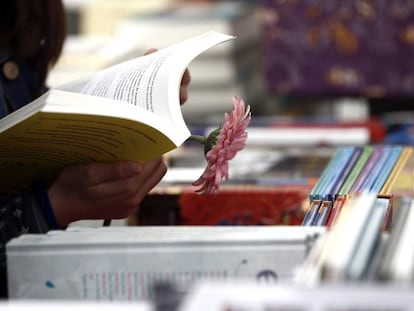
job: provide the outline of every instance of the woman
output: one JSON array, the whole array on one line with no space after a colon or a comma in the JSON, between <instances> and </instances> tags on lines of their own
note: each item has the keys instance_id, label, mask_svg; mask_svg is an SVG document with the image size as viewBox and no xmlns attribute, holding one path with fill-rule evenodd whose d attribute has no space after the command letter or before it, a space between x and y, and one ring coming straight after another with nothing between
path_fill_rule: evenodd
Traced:
<instances>
[{"instance_id":1,"label":"woman","mask_svg":"<svg viewBox=\"0 0 414 311\"><path fill-rule=\"evenodd\" d=\"M62 171L51 185L35 184L32 189L16 191L16 193L0 195L0 297L7 297L5 244L12 238L24 233L44 233L51 229L65 228L71 222L82 219L120 219L130 215L151 189L159 182L166 172L166 166L161 157L143 165L130 161L114 163L97 163L67 168ZM46 89L45 83L48 71L59 58L65 38L65 11L61 0L0 0L0 118L28 103L43 93ZM188 70L183 78L181 92L181 101L185 102L187 95L187 86L190 79Z\"/></svg>"}]
</instances>

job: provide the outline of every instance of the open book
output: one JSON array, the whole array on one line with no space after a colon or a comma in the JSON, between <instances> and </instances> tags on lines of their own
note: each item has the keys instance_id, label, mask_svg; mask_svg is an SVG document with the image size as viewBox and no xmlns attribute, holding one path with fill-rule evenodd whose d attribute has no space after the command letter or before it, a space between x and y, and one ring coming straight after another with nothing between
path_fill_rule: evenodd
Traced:
<instances>
[{"instance_id":1,"label":"open book","mask_svg":"<svg viewBox=\"0 0 414 311\"><path fill-rule=\"evenodd\" d=\"M53 176L63 167L78 164L124 160L148 161L180 146L191 134L182 116L179 100L180 85L183 73L191 61L201 53L218 44L232 39L235 37L212 31L186 40L158 51L105 69L88 78L73 82L49 91L34 101L0 120L0 186L9 186L40 177L49 178Z\"/></svg>"}]
</instances>

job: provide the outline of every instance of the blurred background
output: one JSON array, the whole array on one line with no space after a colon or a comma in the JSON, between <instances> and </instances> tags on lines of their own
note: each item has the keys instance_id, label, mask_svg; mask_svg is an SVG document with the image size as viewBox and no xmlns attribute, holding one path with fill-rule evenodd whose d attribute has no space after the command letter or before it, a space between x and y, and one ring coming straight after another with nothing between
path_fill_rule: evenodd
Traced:
<instances>
[{"instance_id":1,"label":"blurred background","mask_svg":"<svg viewBox=\"0 0 414 311\"><path fill-rule=\"evenodd\" d=\"M211 29L238 36L234 44L218 47L201 56L190 67L193 78L191 86L189 104L183 108L188 120L205 120L206 111L211 118L228 110L231 95L237 95L246 100L251 106L255 116L285 116L284 121L303 117L325 121L366 121L378 117L388 132L402 131L393 139L410 140L409 132L406 128L413 120L411 103L414 92L414 22L413 17L414 5L413 1L376 1L364 0L336 1L308 0L204 1L164 0L155 1L133 0L66 0L69 36L63 57L49 78L50 84L55 85L129 58L141 55L149 48L160 48Z\"/></svg>"},{"instance_id":2,"label":"blurred background","mask_svg":"<svg viewBox=\"0 0 414 311\"><path fill-rule=\"evenodd\" d=\"M242 1L126 0L65 0L69 34L62 57L49 76L49 85L55 86L91 73L124 60L142 55L150 48L161 48L207 31L213 30L237 36L236 40L213 48L195 59L189 67L192 78L188 102L182 107L185 118L194 131L203 130L222 121L224 112L232 110L231 98L234 94L251 106L253 116L246 148L230 165L231 183L260 183L273 186L272 191L288 186L291 192L298 195L294 208L288 205L287 210L298 210L301 201L307 198L310 190L331 157L336 147L342 145L393 144L412 145L414 141L414 116L412 103L414 94L414 1L406 0L384 1L360 0L246 0ZM201 151L189 148L181 148L170 155L171 168L164 179L165 184L178 183L186 184L197 179L205 164ZM162 206L164 212L167 201L150 202L150 215L145 216L149 223L177 223L168 218L160 221L154 206ZM164 200L164 189L157 200Z\"/></svg>"}]
</instances>

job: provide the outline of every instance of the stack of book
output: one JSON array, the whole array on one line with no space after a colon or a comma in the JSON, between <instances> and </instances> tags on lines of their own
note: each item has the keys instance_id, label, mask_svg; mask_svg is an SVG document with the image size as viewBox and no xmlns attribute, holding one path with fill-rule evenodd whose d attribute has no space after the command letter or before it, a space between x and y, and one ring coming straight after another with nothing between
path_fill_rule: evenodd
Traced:
<instances>
[{"instance_id":1,"label":"stack of book","mask_svg":"<svg viewBox=\"0 0 414 311\"><path fill-rule=\"evenodd\" d=\"M198 280L216 280L220 282L233 279L274 282L293 278L295 269L302 264L316 240L325 232L324 228L311 228L287 226L241 226L201 227L175 226L123 227L71 228L64 231L51 231L46 234L25 234L10 241L6 246L9 296L13 298L73 299L110 301L121 300L147 300L153 298L153 289L156 284L167 283L187 289Z\"/></svg>"},{"instance_id":2,"label":"stack of book","mask_svg":"<svg viewBox=\"0 0 414 311\"><path fill-rule=\"evenodd\" d=\"M402 197L396 207L395 218L390 232L382 231L382 224L385 220L388 207L388 202L382 198L378 198L376 194L364 192L353 196L347 200L346 207L339 216L337 224L320 239L296 275L296 281L302 284L311 284L345 282L355 282L395 284L412 287L414 279L414 249L412 241L414 229L414 198Z\"/></svg>"},{"instance_id":3,"label":"stack of book","mask_svg":"<svg viewBox=\"0 0 414 311\"><path fill-rule=\"evenodd\" d=\"M139 210L135 216L131 217L131 223L169 225L175 224L202 225L299 225L303 218L307 206L309 193L335 151L335 147L327 147L309 148L296 146L279 148L254 145L247 139L246 148L239 152L229 163L229 180L223 180L219 193L212 195L200 195L194 192L196 188L191 185L202 173L205 168L205 161L203 153L199 146L192 146L186 145L168 154L169 169L160 184L141 202Z\"/></svg>"},{"instance_id":4,"label":"stack of book","mask_svg":"<svg viewBox=\"0 0 414 311\"><path fill-rule=\"evenodd\" d=\"M400 173L407 170L407 166L411 165L413 154L413 148L408 146L386 145L370 145L366 146L343 146L338 148L310 193L310 203L305 217L302 223L304 225L324 225L331 226L336 223L338 215L343 209L346 202L352 195L364 192L374 193L388 202L387 204L390 208L386 215L390 214L393 201L393 195ZM386 222L383 226L388 227L390 223Z\"/></svg>"}]
</instances>

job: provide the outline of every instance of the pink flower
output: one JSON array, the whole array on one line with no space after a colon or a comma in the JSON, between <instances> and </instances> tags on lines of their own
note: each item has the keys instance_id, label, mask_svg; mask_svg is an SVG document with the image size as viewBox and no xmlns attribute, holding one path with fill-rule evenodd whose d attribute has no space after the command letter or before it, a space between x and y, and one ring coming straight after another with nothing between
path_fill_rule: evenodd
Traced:
<instances>
[{"instance_id":1,"label":"pink flower","mask_svg":"<svg viewBox=\"0 0 414 311\"><path fill-rule=\"evenodd\" d=\"M225 112L225 122L222 128L217 129L211 133L205 142L205 156L208 164L202 175L192 185L200 188L195 192L202 194L214 194L218 192L220 184L223 179L228 179L228 161L235 157L238 151L243 150L247 138L247 134L246 130L251 118L250 106L246 106L243 100L239 100L235 95L232 99L233 103L233 110L231 115Z\"/></svg>"}]
</instances>

